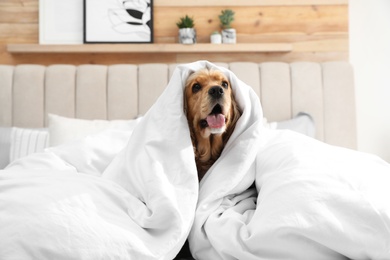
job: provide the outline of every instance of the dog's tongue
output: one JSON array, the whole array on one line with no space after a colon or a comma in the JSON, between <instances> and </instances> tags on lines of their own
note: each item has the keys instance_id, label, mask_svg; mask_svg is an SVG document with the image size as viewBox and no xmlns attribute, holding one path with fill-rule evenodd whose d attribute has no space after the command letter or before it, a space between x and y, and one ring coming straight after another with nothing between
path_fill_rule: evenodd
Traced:
<instances>
[{"instance_id":1,"label":"dog's tongue","mask_svg":"<svg viewBox=\"0 0 390 260\"><path fill-rule=\"evenodd\" d=\"M206 120L209 126L209 127L214 128L220 128L224 126L225 124L225 116L222 114L213 114L208 116L207 116Z\"/></svg>"}]
</instances>

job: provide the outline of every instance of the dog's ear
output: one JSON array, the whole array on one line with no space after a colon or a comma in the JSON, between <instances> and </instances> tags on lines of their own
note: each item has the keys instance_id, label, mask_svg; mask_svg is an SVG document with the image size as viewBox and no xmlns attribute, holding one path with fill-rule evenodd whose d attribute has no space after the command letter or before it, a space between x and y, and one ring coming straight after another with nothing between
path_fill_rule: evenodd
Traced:
<instances>
[{"instance_id":1,"label":"dog's ear","mask_svg":"<svg viewBox=\"0 0 390 260\"><path fill-rule=\"evenodd\" d=\"M187 105L186 88L188 87L187 85L189 82L189 80L188 80L190 76L191 75L195 72L194 71L190 71L187 76L186 79L185 83L184 81L183 93L182 91L183 95L183 106L184 114L187 115L187 111L188 105Z\"/></svg>"},{"instance_id":2,"label":"dog's ear","mask_svg":"<svg viewBox=\"0 0 390 260\"><path fill-rule=\"evenodd\" d=\"M235 89L233 87L232 80L228 77L230 85L231 90L231 94L232 106L234 112L234 116L233 121L237 121L240 116L241 116L242 112L235 98Z\"/></svg>"},{"instance_id":3,"label":"dog's ear","mask_svg":"<svg viewBox=\"0 0 390 260\"><path fill-rule=\"evenodd\" d=\"M187 115L188 107L186 94L186 90L189 86L187 85L190 83L191 79L191 76L197 71L190 70L189 72L188 70L188 75L184 78L186 78L185 84L184 82L183 95L183 107L185 115Z\"/></svg>"},{"instance_id":4,"label":"dog's ear","mask_svg":"<svg viewBox=\"0 0 390 260\"><path fill-rule=\"evenodd\" d=\"M235 99L233 92L231 92L231 102L230 127L227 128L226 135L226 139L224 140L228 141L227 140L230 136L234 130L236 124L242 113Z\"/></svg>"},{"instance_id":5,"label":"dog's ear","mask_svg":"<svg viewBox=\"0 0 390 260\"><path fill-rule=\"evenodd\" d=\"M188 107L186 95L184 90L183 93L183 111L186 116L187 116L187 113Z\"/></svg>"}]
</instances>

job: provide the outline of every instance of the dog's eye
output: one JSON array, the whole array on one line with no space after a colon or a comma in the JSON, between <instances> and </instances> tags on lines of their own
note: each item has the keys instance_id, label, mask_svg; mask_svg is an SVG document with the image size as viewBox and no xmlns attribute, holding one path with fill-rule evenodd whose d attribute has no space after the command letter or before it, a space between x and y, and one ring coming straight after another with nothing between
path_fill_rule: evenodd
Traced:
<instances>
[{"instance_id":1,"label":"dog's eye","mask_svg":"<svg viewBox=\"0 0 390 260\"><path fill-rule=\"evenodd\" d=\"M195 93L201 90L201 85L199 83L195 83L192 87L192 92Z\"/></svg>"},{"instance_id":2,"label":"dog's eye","mask_svg":"<svg viewBox=\"0 0 390 260\"><path fill-rule=\"evenodd\" d=\"M223 81L221 85L223 86L221 87L228 88L228 82L224 81Z\"/></svg>"}]
</instances>

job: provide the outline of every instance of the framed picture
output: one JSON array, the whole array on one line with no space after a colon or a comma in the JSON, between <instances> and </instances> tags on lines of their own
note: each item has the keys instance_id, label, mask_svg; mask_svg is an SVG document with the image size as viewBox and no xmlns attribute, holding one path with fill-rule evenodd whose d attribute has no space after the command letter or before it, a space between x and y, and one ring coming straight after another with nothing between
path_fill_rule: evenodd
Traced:
<instances>
[{"instance_id":1,"label":"framed picture","mask_svg":"<svg viewBox=\"0 0 390 260\"><path fill-rule=\"evenodd\" d=\"M39 44L83 44L83 0L69 0L65 1L61 0L39 0Z\"/></svg>"},{"instance_id":2,"label":"framed picture","mask_svg":"<svg viewBox=\"0 0 390 260\"><path fill-rule=\"evenodd\" d=\"M153 0L84 0L84 43L153 43Z\"/></svg>"}]
</instances>

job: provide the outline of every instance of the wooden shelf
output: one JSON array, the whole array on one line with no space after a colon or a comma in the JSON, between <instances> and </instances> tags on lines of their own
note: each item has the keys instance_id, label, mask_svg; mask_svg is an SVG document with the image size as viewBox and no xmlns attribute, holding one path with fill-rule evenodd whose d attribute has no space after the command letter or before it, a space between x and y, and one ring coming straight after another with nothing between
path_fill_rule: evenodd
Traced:
<instances>
[{"instance_id":1,"label":"wooden shelf","mask_svg":"<svg viewBox=\"0 0 390 260\"><path fill-rule=\"evenodd\" d=\"M217 44L199 43L191 45L175 44L91 44L69 45L52 45L30 44L7 44L7 51L14 54L19 53L215 53L232 52L237 53L260 52L290 52L293 48L291 43L249 43L227 44Z\"/></svg>"},{"instance_id":2,"label":"wooden shelf","mask_svg":"<svg viewBox=\"0 0 390 260\"><path fill-rule=\"evenodd\" d=\"M292 6L305 5L309 6L314 5L348 5L349 0L293 0L261 0L263 1L255 0L226 0L222 1L218 0L182 0L178 1L166 0L154 0L154 6L187 6L185 7L192 6L283 6L290 5Z\"/></svg>"}]
</instances>

